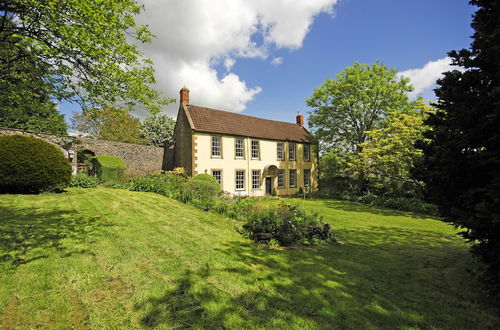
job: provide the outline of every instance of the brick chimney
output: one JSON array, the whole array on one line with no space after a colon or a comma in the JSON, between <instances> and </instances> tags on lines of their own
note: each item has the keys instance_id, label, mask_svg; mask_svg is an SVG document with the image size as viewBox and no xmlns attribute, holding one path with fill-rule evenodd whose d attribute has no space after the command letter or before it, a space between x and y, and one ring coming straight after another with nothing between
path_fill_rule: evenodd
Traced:
<instances>
[{"instance_id":1,"label":"brick chimney","mask_svg":"<svg viewBox=\"0 0 500 330\"><path fill-rule=\"evenodd\" d=\"M190 90L188 88L184 87L180 90L180 104L189 104L189 96Z\"/></svg>"},{"instance_id":2,"label":"brick chimney","mask_svg":"<svg viewBox=\"0 0 500 330\"><path fill-rule=\"evenodd\" d=\"M304 126L304 119L303 115L299 112L297 116L296 117L296 123L302 127Z\"/></svg>"}]
</instances>

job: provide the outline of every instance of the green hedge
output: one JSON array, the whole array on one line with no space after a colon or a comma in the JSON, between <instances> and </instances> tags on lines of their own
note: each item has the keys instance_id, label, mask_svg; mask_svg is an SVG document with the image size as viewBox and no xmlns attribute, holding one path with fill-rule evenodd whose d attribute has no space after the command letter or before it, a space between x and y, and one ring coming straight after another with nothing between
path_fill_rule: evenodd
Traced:
<instances>
[{"instance_id":1,"label":"green hedge","mask_svg":"<svg viewBox=\"0 0 500 330\"><path fill-rule=\"evenodd\" d=\"M125 164L119 157L110 155L99 155L91 158L91 162L93 170L99 179L104 182L121 179L123 177L124 173L127 168Z\"/></svg>"},{"instance_id":2,"label":"green hedge","mask_svg":"<svg viewBox=\"0 0 500 330\"><path fill-rule=\"evenodd\" d=\"M67 187L71 178L71 166L61 150L55 146L40 139L24 135L0 136L0 193L37 193L45 191L54 191L61 190Z\"/></svg>"}]
</instances>

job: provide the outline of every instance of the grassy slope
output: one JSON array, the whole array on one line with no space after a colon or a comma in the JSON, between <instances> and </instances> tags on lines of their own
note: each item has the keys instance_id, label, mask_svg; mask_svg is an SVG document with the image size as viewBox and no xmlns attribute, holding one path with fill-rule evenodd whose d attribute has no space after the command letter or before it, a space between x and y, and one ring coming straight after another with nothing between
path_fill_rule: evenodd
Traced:
<instances>
[{"instance_id":1,"label":"grassy slope","mask_svg":"<svg viewBox=\"0 0 500 330\"><path fill-rule=\"evenodd\" d=\"M0 328L21 327L73 328L192 327L213 328L223 326L233 328L252 327L323 328L492 328L500 322L495 310L484 303L466 274L466 268L472 266L466 247L449 226L438 221L354 203L334 201L305 201L306 208L319 210L335 229L341 244L302 249L271 249L257 246L235 233L233 222L218 215L203 212L155 194L103 189L74 189L67 193L34 196L0 195Z\"/></svg>"}]
</instances>

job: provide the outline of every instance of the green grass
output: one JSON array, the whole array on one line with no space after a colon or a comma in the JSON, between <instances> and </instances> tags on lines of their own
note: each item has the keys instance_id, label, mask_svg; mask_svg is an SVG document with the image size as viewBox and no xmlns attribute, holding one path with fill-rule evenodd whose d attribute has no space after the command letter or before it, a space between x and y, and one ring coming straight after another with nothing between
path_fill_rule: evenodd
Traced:
<instances>
[{"instance_id":1,"label":"green grass","mask_svg":"<svg viewBox=\"0 0 500 330\"><path fill-rule=\"evenodd\" d=\"M475 283L467 276L467 269L474 266L466 246L451 227L439 221L416 215L341 201L291 201L321 212L335 230L339 243L306 248L266 248L245 240L235 230L235 223L216 214L207 213L156 194L99 188L95 189L71 189L68 193L33 195L0 195L0 328L134 328L147 327L170 328L352 328L416 328L481 329L499 327L498 311L481 296Z\"/></svg>"}]
</instances>

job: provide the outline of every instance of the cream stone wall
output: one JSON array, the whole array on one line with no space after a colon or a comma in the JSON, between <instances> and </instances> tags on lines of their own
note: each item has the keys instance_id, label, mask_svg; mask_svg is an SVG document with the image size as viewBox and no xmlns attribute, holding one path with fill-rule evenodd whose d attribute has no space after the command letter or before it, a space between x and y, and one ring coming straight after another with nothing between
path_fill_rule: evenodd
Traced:
<instances>
[{"instance_id":1,"label":"cream stone wall","mask_svg":"<svg viewBox=\"0 0 500 330\"><path fill-rule=\"evenodd\" d=\"M249 196L263 196L266 194L265 189L265 179L266 175L263 175L264 168L268 165L274 165L279 169L285 169L285 188L280 190L277 186L278 182L277 175L272 178L272 188L276 189L277 195L291 195L299 191L300 186L306 191L313 191L317 189L318 179L317 145L311 145L310 149L310 161L306 162L303 158L303 143L296 143L296 161L288 161L288 148L289 142L257 139L245 137L225 136L213 134L207 134L195 132L193 136L194 154L193 175L203 173L212 174L212 170L222 170L222 187L224 191L234 195ZM211 155L211 136L217 136L221 137L222 150L222 157L214 159ZM236 170L245 170L245 186L244 190L235 190L235 176ZM237 159L235 156L235 140L238 138L244 139L245 159ZM260 150L260 159L251 159L251 140L259 140ZM285 161L277 161L277 142L285 142ZM252 189L252 170L260 170L260 189ZM297 182L296 187L289 187L289 169L297 169ZM310 187L304 187L303 169L311 169L311 180Z\"/></svg>"}]
</instances>

